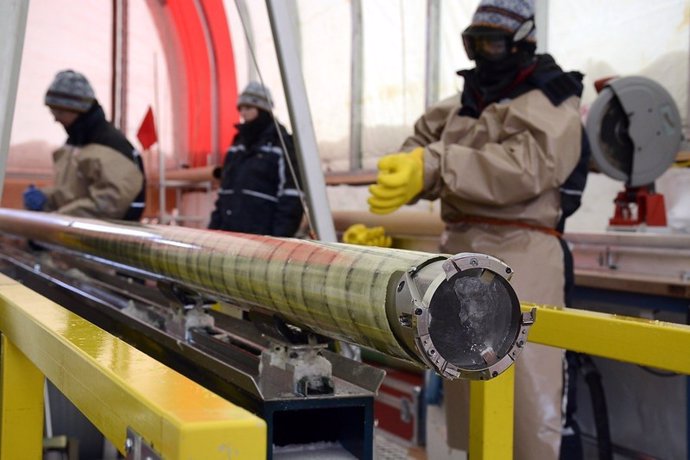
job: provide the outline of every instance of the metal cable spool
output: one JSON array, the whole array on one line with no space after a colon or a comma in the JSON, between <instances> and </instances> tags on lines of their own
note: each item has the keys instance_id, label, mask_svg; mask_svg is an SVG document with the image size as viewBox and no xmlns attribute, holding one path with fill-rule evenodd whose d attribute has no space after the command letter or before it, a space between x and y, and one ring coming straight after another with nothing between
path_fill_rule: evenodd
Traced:
<instances>
[{"instance_id":1,"label":"metal cable spool","mask_svg":"<svg viewBox=\"0 0 690 460\"><path fill-rule=\"evenodd\" d=\"M682 140L682 122L677 106L668 91L658 83L648 78L636 76L611 79L592 104L587 118L586 129L590 142L593 160L602 172L612 178L623 182L629 187L637 187L650 184L665 172L674 161Z\"/></svg>"}]
</instances>

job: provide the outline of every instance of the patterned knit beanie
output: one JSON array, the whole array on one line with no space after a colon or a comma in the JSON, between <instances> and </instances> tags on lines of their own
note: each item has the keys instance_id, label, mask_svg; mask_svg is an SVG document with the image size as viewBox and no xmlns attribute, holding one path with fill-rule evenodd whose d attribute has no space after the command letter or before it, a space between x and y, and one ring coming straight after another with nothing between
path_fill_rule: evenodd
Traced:
<instances>
[{"instance_id":1,"label":"patterned knit beanie","mask_svg":"<svg viewBox=\"0 0 690 460\"><path fill-rule=\"evenodd\" d=\"M82 113L89 110L95 100L95 95L93 90L87 79L81 74L72 70L64 70L57 74L48 89L45 96L45 104L51 107Z\"/></svg>"},{"instance_id":2,"label":"patterned knit beanie","mask_svg":"<svg viewBox=\"0 0 690 460\"><path fill-rule=\"evenodd\" d=\"M533 19L534 13L534 5L533 0L481 0L476 10L472 19L471 27L489 27L504 30L509 33L513 34L529 19ZM536 43L536 38L535 30L533 27L525 39L528 42Z\"/></svg>"},{"instance_id":3,"label":"patterned knit beanie","mask_svg":"<svg viewBox=\"0 0 690 460\"><path fill-rule=\"evenodd\" d=\"M273 103L270 91L265 86L258 82L252 80L239 96L237 104L238 107L243 105L256 107L271 113Z\"/></svg>"}]
</instances>

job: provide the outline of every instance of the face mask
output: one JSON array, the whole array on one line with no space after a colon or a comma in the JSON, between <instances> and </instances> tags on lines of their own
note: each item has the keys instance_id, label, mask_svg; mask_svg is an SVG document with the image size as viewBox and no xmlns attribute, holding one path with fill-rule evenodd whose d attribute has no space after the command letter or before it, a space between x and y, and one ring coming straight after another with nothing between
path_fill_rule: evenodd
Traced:
<instances>
[{"instance_id":1,"label":"face mask","mask_svg":"<svg viewBox=\"0 0 690 460\"><path fill-rule=\"evenodd\" d=\"M492 86L503 82L506 80L512 80L520 69L523 62L523 57L522 53L517 52L499 60L491 60L479 57L475 58L477 75L481 86Z\"/></svg>"}]
</instances>

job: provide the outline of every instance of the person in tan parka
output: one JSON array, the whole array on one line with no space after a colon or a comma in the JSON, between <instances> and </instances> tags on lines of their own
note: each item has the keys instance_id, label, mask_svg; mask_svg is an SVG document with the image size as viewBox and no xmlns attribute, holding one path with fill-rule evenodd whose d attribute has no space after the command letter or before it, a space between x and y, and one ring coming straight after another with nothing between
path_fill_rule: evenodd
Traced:
<instances>
[{"instance_id":1,"label":"person in tan parka","mask_svg":"<svg viewBox=\"0 0 690 460\"><path fill-rule=\"evenodd\" d=\"M560 238L566 216L578 208L588 163L581 158L582 128L579 111L582 75L576 72L563 72L550 55L535 55L536 46L533 2L524 0L482 0L463 36L466 52L476 64L475 68L458 72L464 79L464 89L460 98L452 97L432 107L415 123L413 135L404 142L400 153L385 156L380 160L377 184L370 187L369 209L374 213L386 214L418 199L441 200L441 217L447 226L441 238L440 250L447 253L472 252L490 254L505 261L515 272L511 282L521 301L563 306L566 281L564 257L566 248ZM530 343L516 364L515 422L514 448L516 459L555 459L559 457L562 425L563 350ZM449 413L448 408L466 405L468 382L455 381L444 384L449 446L467 449L466 433L459 433L459 426L466 426L456 411Z\"/></svg>"},{"instance_id":2,"label":"person in tan parka","mask_svg":"<svg viewBox=\"0 0 690 460\"><path fill-rule=\"evenodd\" d=\"M129 220L139 221L145 207L145 179L143 162L138 152L119 130L107 121L88 81L82 74L66 69L56 75L45 96L45 101L56 121L63 125L68 135L67 143L53 153L54 173L54 182L51 188L41 189L30 186L24 193L24 207L31 210L55 212L72 216Z\"/></svg>"}]
</instances>

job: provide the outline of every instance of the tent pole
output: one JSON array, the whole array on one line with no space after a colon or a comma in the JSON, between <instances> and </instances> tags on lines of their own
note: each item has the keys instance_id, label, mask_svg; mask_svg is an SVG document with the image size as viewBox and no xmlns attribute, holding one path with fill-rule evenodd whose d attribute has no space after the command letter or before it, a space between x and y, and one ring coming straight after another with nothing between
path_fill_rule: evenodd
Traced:
<instances>
[{"instance_id":1,"label":"tent pole","mask_svg":"<svg viewBox=\"0 0 690 460\"><path fill-rule=\"evenodd\" d=\"M351 79L350 146L350 163L349 168L351 172L362 169L362 111L363 77L364 68L363 61L363 36L362 13L362 0L352 0L351 5Z\"/></svg>"},{"instance_id":2,"label":"tent pole","mask_svg":"<svg viewBox=\"0 0 690 460\"><path fill-rule=\"evenodd\" d=\"M428 107L437 102L439 98L439 66L440 44L441 27L440 20L440 11L441 9L440 0L427 0L426 35L426 48L427 52L425 64L425 107Z\"/></svg>"},{"instance_id":3,"label":"tent pole","mask_svg":"<svg viewBox=\"0 0 690 460\"><path fill-rule=\"evenodd\" d=\"M4 187L4 180L10 141L12 125L16 100L19 76L28 12L29 0L24 1L0 2L0 56L3 56L3 64L0 68L0 109L0 148L0 200Z\"/></svg>"},{"instance_id":4,"label":"tent pole","mask_svg":"<svg viewBox=\"0 0 690 460\"><path fill-rule=\"evenodd\" d=\"M314 227L319 239L328 242L336 242L336 236L319 155L301 67L292 21L292 13L288 8L288 3L283 0L266 0L267 8L276 48L288 109L293 131L306 200Z\"/></svg>"}]
</instances>

